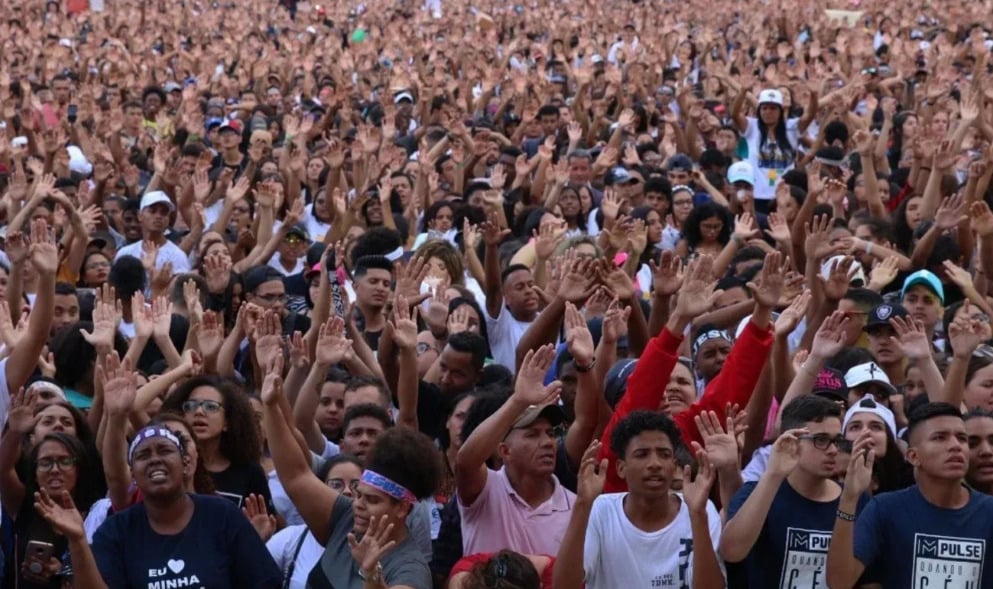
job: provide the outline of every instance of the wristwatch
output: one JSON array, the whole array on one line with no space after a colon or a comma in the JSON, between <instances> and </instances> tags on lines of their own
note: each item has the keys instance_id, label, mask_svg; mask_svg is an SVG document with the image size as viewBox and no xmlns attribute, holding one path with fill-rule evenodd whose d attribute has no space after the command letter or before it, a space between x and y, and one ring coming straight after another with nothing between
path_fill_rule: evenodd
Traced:
<instances>
[{"instance_id":1,"label":"wristwatch","mask_svg":"<svg viewBox=\"0 0 993 589\"><path fill-rule=\"evenodd\" d=\"M383 568L381 563L377 563L375 568L373 572L367 573L360 568L359 567L358 574L361 580L373 582L378 582L382 581L383 572Z\"/></svg>"}]
</instances>

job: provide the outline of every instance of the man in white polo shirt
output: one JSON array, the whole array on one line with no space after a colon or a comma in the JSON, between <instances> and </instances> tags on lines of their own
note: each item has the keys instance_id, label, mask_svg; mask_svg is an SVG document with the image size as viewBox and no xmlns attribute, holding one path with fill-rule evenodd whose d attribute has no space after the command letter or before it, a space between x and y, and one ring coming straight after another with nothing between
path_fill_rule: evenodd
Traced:
<instances>
[{"instance_id":1,"label":"man in white polo shirt","mask_svg":"<svg viewBox=\"0 0 993 589\"><path fill-rule=\"evenodd\" d=\"M124 256L131 256L142 260L144 250L156 249L155 268L160 269L167 263L171 263L173 273L177 274L187 272L191 269L187 255L176 245L166 238L165 232L171 225L170 215L175 210L175 206L165 192L159 191L150 191L143 195L140 203L139 218L142 234L142 240L130 244L120 249L115 257L115 261Z\"/></svg>"}]
</instances>

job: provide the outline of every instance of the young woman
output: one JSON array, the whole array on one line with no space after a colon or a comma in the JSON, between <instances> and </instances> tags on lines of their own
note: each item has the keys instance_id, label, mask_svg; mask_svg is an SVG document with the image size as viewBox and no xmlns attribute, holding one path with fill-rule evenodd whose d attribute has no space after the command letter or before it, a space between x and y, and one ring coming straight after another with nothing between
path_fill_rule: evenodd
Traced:
<instances>
[{"instance_id":1,"label":"young woman","mask_svg":"<svg viewBox=\"0 0 993 589\"><path fill-rule=\"evenodd\" d=\"M310 531L325 550L318 565L312 571L308 580L309 586L357 589L365 584L380 582L389 587L400 585L416 589L431 589L432 581L428 563L408 531L405 520L418 500L433 496L440 477L440 460L432 441L419 432L404 428L392 428L378 437L366 459L366 469L354 492L354 500L326 485L310 469L307 458L296 441L287 414L289 407L282 392L281 357L265 370L268 375L263 385L264 422L277 471L287 492L299 509Z\"/></svg>"},{"instance_id":2,"label":"young woman","mask_svg":"<svg viewBox=\"0 0 993 589\"><path fill-rule=\"evenodd\" d=\"M758 95L758 117L745 116L744 109L747 92L739 93L732 107L732 118L748 143L748 160L755 171L754 195L757 212L767 212L768 202L774 198L776 185L780 177L793 166L798 152L799 140L817 113L816 93L811 95L812 108L805 109L803 118L789 118L783 92L775 89L765 89Z\"/></svg>"},{"instance_id":3,"label":"young woman","mask_svg":"<svg viewBox=\"0 0 993 589\"><path fill-rule=\"evenodd\" d=\"M681 238L685 223L694 209L694 201L692 189L684 185L677 185L672 188L672 214L665 219L661 244L661 250L674 250Z\"/></svg>"},{"instance_id":4,"label":"young woman","mask_svg":"<svg viewBox=\"0 0 993 589\"><path fill-rule=\"evenodd\" d=\"M228 498L241 508L245 498L252 494L262 495L270 505L271 498L265 472L260 464L261 444L253 411L247 397L234 381L206 376L193 378L183 383L166 398L161 410L180 413L189 421L200 447L200 458L214 482L218 494Z\"/></svg>"},{"instance_id":5,"label":"young woman","mask_svg":"<svg viewBox=\"0 0 993 589\"><path fill-rule=\"evenodd\" d=\"M730 239L734 221L730 213L726 208L711 202L705 202L693 209L683 226L682 239L676 247L677 255L685 259L692 254L708 254L716 257Z\"/></svg>"},{"instance_id":6,"label":"young woman","mask_svg":"<svg viewBox=\"0 0 993 589\"><path fill-rule=\"evenodd\" d=\"M454 208L452 204L446 201L438 201L430 206L424 213L421 229L421 233L417 235L412 247L415 251L428 240L433 238L444 239L454 244L457 231L453 228L454 216Z\"/></svg>"},{"instance_id":7,"label":"young woman","mask_svg":"<svg viewBox=\"0 0 993 589\"><path fill-rule=\"evenodd\" d=\"M902 489L914 484L912 467L906 462L902 451L895 438L895 419L892 412L886 407L877 403L871 396L867 396L847 409L843 425L843 436L850 442L854 442L866 429L870 432L872 448L875 452L875 462L873 470L873 480L871 489L874 494Z\"/></svg>"},{"instance_id":8,"label":"young woman","mask_svg":"<svg viewBox=\"0 0 993 589\"><path fill-rule=\"evenodd\" d=\"M106 281L109 274L112 262L102 251L94 251L85 255L82 261L79 271L79 280L77 286L96 289L102 286Z\"/></svg>"},{"instance_id":9,"label":"young woman","mask_svg":"<svg viewBox=\"0 0 993 589\"><path fill-rule=\"evenodd\" d=\"M73 413L64 404L53 404L34 412L36 394L22 392L12 398L8 422L10 426L0 442L0 496L5 512L13 519L13 562L8 562L5 568L5 585L35 589L42 588L61 589L67 574L71 574L71 568L62 570L69 563L66 557L67 543L32 508L34 494L41 490L51 493L68 493L84 512L107 491L89 428L78 412ZM22 442L27 449L21 475L17 474L17 462L21 454ZM39 548L49 556L42 559Z\"/></svg>"},{"instance_id":10,"label":"young woman","mask_svg":"<svg viewBox=\"0 0 993 589\"><path fill-rule=\"evenodd\" d=\"M305 589L311 570L318 564L325 549L309 530L305 523L287 527L273 535L265 545L283 574L285 589ZM329 460L327 474L323 479L330 488L351 500L355 500L355 493L361 480L363 469L361 462L357 458L347 455L339 455Z\"/></svg>"},{"instance_id":11,"label":"young woman","mask_svg":"<svg viewBox=\"0 0 993 589\"><path fill-rule=\"evenodd\" d=\"M190 460L184 445L169 429L161 426L149 426L138 432L128 450L128 459L143 502L109 519L95 534L92 548L87 544L82 518L69 495L49 492L35 493L36 509L68 542L76 582L78 587L141 587L163 585L220 588L253 588L278 589L282 584L282 576L255 530L241 511L224 498L187 493L184 473Z\"/></svg>"}]
</instances>

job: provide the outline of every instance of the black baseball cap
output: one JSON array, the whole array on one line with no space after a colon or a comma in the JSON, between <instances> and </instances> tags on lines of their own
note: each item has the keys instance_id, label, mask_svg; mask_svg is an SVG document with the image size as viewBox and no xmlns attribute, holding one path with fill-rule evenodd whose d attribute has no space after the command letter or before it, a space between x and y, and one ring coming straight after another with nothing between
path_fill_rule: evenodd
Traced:
<instances>
[{"instance_id":1,"label":"black baseball cap","mask_svg":"<svg viewBox=\"0 0 993 589\"><path fill-rule=\"evenodd\" d=\"M864 330L870 332L877 328L890 325L889 320L895 317L904 318L908 317L908 312L902 305L896 304L882 304L872 309L869 314Z\"/></svg>"}]
</instances>

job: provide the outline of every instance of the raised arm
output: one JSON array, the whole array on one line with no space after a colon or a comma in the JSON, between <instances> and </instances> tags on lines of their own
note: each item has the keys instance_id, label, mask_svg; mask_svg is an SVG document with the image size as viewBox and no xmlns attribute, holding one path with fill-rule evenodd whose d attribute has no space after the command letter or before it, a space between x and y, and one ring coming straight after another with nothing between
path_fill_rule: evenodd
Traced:
<instances>
[{"instance_id":1,"label":"raised arm","mask_svg":"<svg viewBox=\"0 0 993 589\"><path fill-rule=\"evenodd\" d=\"M37 365L37 361L48 338L54 309L55 285L59 259L54 237L44 220L35 220L31 227L31 244L29 248L28 255L38 274L37 296L32 311L29 316L28 329L11 353L5 365L5 375L8 390L16 390L25 384Z\"/></svg>"},{"instance_id":2,"label":"raised arm","mask_svg":"<svg viewBox=\"0 0 993 589\"><path fill-rule=\"evenodd\" d=\"M601 449L601 443L595 439L586 449L582 456L579 470L576 502L573 504L571 516L556 558L556 565L553 572L553 589L576 589L583 586L586 568L585 564L585 539L594 501L604 490L608 465L608 459L596 459Z\"/></svg>"},{"instance_id":3,"label":"raised arm","mask_svg":"<svg viewBox=\"0 0 993 589\"><path fill-rule=\"evenodd\" d=\"M515 421L532 405L542 405L555 401L561 390L561 383L556 381L546 386L542 385L544 376L554 360L555 348L551 345L546 345L536 350L529 351L520 366L513 394L498 410L475 429L459 450L455 466L455 482L460 504L471 507L485 487L488 476L486 461L512 428Z\"/></svg>"}]
</instances>

